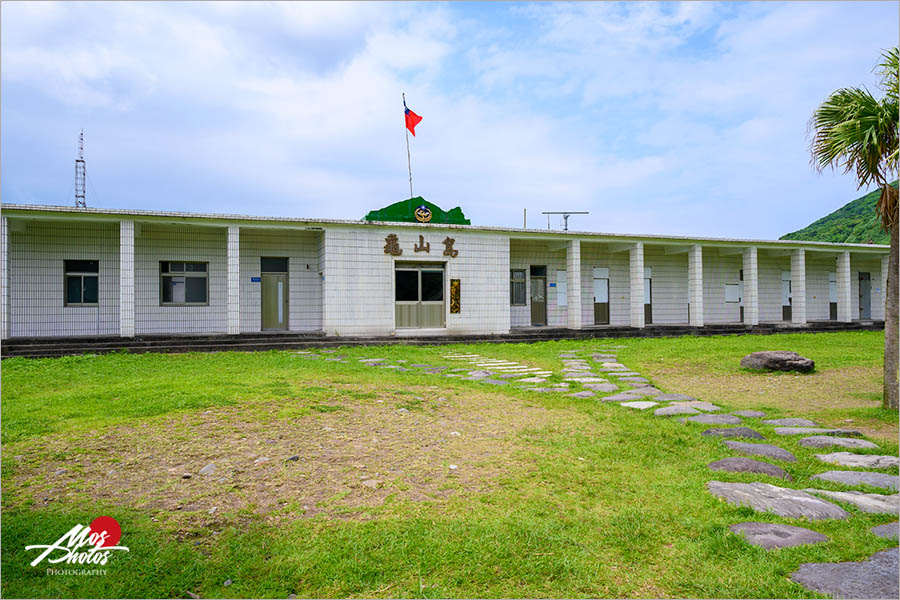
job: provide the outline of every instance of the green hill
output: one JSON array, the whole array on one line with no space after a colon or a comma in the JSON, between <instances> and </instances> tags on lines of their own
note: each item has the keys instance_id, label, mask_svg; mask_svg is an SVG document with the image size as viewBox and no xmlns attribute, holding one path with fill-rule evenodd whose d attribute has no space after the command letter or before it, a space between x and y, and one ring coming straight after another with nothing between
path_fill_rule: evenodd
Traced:
<instances>
[{"instance_id":1,"label":"green hill","mask_svg":"<svg viewBox=\"0 0 900 600\"><path fill-rule=\"evenodd\" d=\"M816 221L801 230L784 235L779 239L786 240L796 240L817 241L841 243L865 243L890 244L888 234L882 229L880 220L875 211L875 206L881 191L877 189L848 203L839 209ZM891 185L898 188L898 182L894 181Z\"/></svg>"}]
</instances>

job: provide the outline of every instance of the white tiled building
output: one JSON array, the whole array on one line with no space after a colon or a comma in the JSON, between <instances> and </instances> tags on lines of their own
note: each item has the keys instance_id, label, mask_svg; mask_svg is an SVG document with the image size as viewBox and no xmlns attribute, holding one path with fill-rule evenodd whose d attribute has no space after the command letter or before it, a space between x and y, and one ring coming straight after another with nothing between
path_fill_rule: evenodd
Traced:
<instances>
[{"instance_id":1,"label":"white tiled building","mask_svg":"<svg viewBox=\"0 0 900 600\"><path fill-rule=\"evenodd\" d=\"M587 328L677 325L788 323L798 326L817 321L883 321L888 246L591 233L435 224L268 218L227 215L15 205L2 205L2 339L28 337L115 336L129 337L168 334L239 334L265 331L318 332L333 336L504 334L513 329L535 327Z\"/></svg>"}]
</instances>

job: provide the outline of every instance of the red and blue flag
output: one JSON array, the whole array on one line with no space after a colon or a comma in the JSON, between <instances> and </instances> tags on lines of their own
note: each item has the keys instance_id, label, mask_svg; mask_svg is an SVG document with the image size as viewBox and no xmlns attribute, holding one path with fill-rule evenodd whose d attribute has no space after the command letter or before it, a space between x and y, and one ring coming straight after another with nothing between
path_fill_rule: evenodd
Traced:
<instances>
[{"instance_id":1,"label":"red and blue flag","mask_svg":"<svg viewBox=\"0 0 900 600\"><path fill-rule=\"evenodd\" d=\"M412 111L407 107L404 99L405 122L407 128L414 137L415 135L415 127L422 121L422 117L418 115Z\"/></svg>"}]
</instances>

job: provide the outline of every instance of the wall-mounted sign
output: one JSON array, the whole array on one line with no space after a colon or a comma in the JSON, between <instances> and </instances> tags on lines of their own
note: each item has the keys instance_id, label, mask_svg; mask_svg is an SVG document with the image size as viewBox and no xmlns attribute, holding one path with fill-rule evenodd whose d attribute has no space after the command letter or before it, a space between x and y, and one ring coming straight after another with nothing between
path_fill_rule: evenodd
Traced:
<instances>
[{"instance_id":1,"label":"wall-mounted sign","mask_svg":"<svg viewBox=\"0 0 900 600\"><path fill-rule=\"evenodd\" d=\"M414 246L414 252L423 252L430 253L430 242L424 242L424 235L419 235L419 243Z\"/></svg>"},{"instance_id":2,"label":"wall-mounted sign","mask_svg":"<svg viewBox=\"0 0 900 600\"><path fill-rule=\"evenodd\" d=\"M444 256L449 256L455 258L458 254L458 250L454 249L455 239L447 237L442 243L445 245L445 249L443 253Z\"/></svg>"},{"instance_id":3,"label":"wall-mounted sign","mask_svg":"<svg viewBox=\"0 0 900 600\"><path fill-rule=\"evenodd\" d=\"M450 279L450 314L456 314L460 313L460 279Z\"/></svg>"},{"instance_id":4,"label":"wall-mounted sign","mask_svg":"<svg viewBox=\"0 0 900 600\"><path fill-rule=\"evenodd\" d=\"M399 245L398 235L394 234L389 234L385 239L384 253L389 254L393 256L397 256L402 255L402 250Z\"/></svg>"},{"instance_id":5,"label":"wall-mounted sign","mask_svg":"<svg viewBox=\"0 0 900 600\"><path fill-rule=\"evenodd\" d=\"M415 219L419 222L426 223L432 220L432 211L428 207L423 204L417 207L414 212Z\"/></svg>"},{"instance_id":6,"label":"wall-mounted sign","mask_svg":"<svg viewBox=\"0 0 900 600\"><path fill-rule=\"evenodd\" d=\"M261 277L251 277L251 282L256 283L262 282L261 281Z\"/></svg>"}]
</instances>

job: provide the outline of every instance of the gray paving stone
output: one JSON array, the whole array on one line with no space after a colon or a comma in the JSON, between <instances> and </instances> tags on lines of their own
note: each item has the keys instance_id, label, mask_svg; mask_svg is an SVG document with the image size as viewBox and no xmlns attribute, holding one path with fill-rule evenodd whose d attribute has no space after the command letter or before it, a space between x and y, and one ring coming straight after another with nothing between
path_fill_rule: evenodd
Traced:
<instances>
[{"instance_id":1,"label":"gray paving stone","mask_svg":"<svg viewBox=\"0 0 900 600\"><path fill-rule=\"evenodd\" d=\"M648 401L632 401L621 403L621 406L643 410L650 408L654 406L658 406L658 402Z\"/></svg>"},{"instance_id":2,"label":"gray paving stone","mask_svg":"<svg viewBox=\"0 0 900 600\"><path fill-rule=\"evenodd\" d=\"M686 406L707 412L712 412L721 410L720 407L711 403L703 401L694 400L692 401L682 401L672 402L672 405L677 406ZM660 400L659 396L656 400Z\"/></svg>"},{"instance_id":3,"label":"gray paving stone","mask_svg":"<svg viewBox=\"0 0 900 600\"><path fill-rule=\"evenodd\" d=\"M602 400L605 402L613 402L630 401L639 400L642 396L631 393L624 393L624 392L604 397Z\"/></svg>"},{"instance_id":4,"label":"gray paving stone","mask_svg":"<svg viewBox=\"0 0 900 600\"><path fill-rule=\"evenodd\" d=\"M828 537L820 533L800 527L778 524L754 522L737 523L729 527L730 531L745 538L748 543L766 549L770 549L820 543L828 541Z\"/></svg>"},{"instance_id":5,"label":"gray paving stone","mask_svg":"<svg viewBox=\"0 0 900 600\"><path fill-rule=\"evenodd\" d=\"M607 383L587 383L582 386L591 390L601 392L611 392L615 391L619 389L615 384Z\"/></svg>"},{"instance_id":6,"label":"gray paving stone","mask_svg":"<svg viewBox=\"0 0 900 600\"><path fill-rule=\"evenodd\" d=\"M742 420L738 417L726 414L702 414L691 417L687 417L687 421L707 424L729 424L733 425L742 423Z\"/></svg>"},{"instance_id":7,"label":"gray paving stone","mask_svg":"<svg viewBox=\"0 0 900 600\"><path fill-rule=\"evenodd\" d=\"M674 393L668 393L657 396L657 400L670 402L681 401L694 401L697 399L686 394Z\"/></svg>"},{"instance_id":8,"label":"gray paving stone","mask_svg":"<svg viewBox=\"0 0 900 600\"><path fill-rule=\"evenodd\" d=\"M748 483L729 483L711 480L707 485L708 490L713 494L736 506L747 506L761 512L770 512L777 515L790 518L806 518L811 520L834 519L845 519L849 517L848 513L838 506L803 491L780 487L760 482Z\"/></svg>"},{"instance_id":9,"label":"gray paving stone","mask_svg":"<svg viewBox=\"0 0 900 600\"><path fill-rule=\"evenodd\" d=\"M671 405L655 409L654 414L658 416L666 416L699 414L699 411L693 408L685 406L675 406Z\"/></svg>"},{"instance_id":10,"label":"gray paving stone","mask_svg":"<svg viewBox=\"0 0 900 600\"><path fill-rule=\"evenodd\" d=\"M546 379L541 377L538 377L534 376L536 377L531 377L520 379L519 378L518 383L542 383L546 381Z\"/></svg>"},{"instance_id":11,"label":"gray paving stone","mask_svg":"<svg viewBox=\"0 0 900 600\"><path fill-rule=\"evenodd\" d=\"M839 598L897 598L900 594L900 577L898 577L898 565L900 565L900 548L891 548L876 553L867 560L859 562L821 563L803 563L789 578L809 590Z\"/></svg>"},{"instance_id":12,"label":"gray paving stone","mask_svg":"<svg viewBox=\"0 0 900 600\"><path fill-rule=\"evenodd\" d=\"M746 427L734 427L730 428L713 428L703 431L701 435L708 436L714 436L732 438L741 438L764 439L764 437L756 431Z\"/></svg>"},{"instance_id":13,"label":"gray paving stone","mask_svg":"<svg viewBox=\"0 0 900 600\"><path fill-rule=\"evenodd\" d=\"M900 466L900 460L897 456L864 454L859 454L848 452L836 452L828 454L820 454L814 455L821 461L848 467L885 469Z\"/></svg>"},{"instance_id":14,"label":"gray paving stone","mask_svg":"<svg viewBox=\"0 0 900 600\"><path fill-rule=\"evenodd\" d=\"M835 470L821 473L811 476L810 479L815 479L835 482L850 486L861 485L867 485L889 490L897 490L900 477L883 473L864 471L853 471Z\"/></svg>"},{"instance_id":15,"label":"gray paving stone","mask_svg":"<svg viewBox=\"0 0 900 600\"><path fill-rule=\"evenodd\" d=\"M805 435L812 434L829 435L849 437L859 437L863 436L860 432L851 430L805 427L775 427L774 431L778 435Z\"/></svg>"},{"instance_id":16,"label":"gray paving stone","mask_svg":"<svg viewBox=\"0 0 900 600\"><path fill-rule=\"evenodd\" d=\"M621 377L640 376L640 373L635 372L631 371L618 371L620 372L613 371L609 371L605 374L615 376L621 378Z\"/></svg>"},{"instance_id":17,"label":"gray paving stone","mask_svg":"<svg viewBox=\"0 0 900 600\"><path fill-rule=\"evenodd\" d=\"M619 377L620 381L637 382L642 383L646 383L649 381L646 378L637 376L628 376L626 377Z\"/></svg>"},{"instance_id":18,"label":"gray paving stone","mask_svg":"<svg viewBox=\"0 0 900 600\"><path fill-rule=\"evenodd\" d=\"M766 444L741 442L729 440L723 440L724 444L737 451L746 454L760 456L794 463L797 459L793 454L777 446Z\"/></svg>"},{"instance_id":19,"label":"gray paving stone","mask_svg":"<svg viewBox=\"0 0 900 600\"><path fill-rule=\"evenodd\" d=\"M804 447L821 448L825 448L831 446L836 446L859 449L871 449L879 447L872 442L865 440L859 439L828 436L811 436L800 440L799 444Z\"/></svg>"},{"instance_id":20,"label":"gray paving stone","mask_svg":"<svg viewBox=\"0 0 900 600\"><path fill-rule=\"evenodd\" d=\"M636 394L643 396L652 396L656 397L662 394L662 392L656 388L651 386L643 386L627 390L627 393L631 393Z\"/></svg>"},{"instance_id":21,"label":"gray paving stone","mask_svg":"<svg viewBox=\"0 0 900 600\"><path fill-rule=\"evenodd\" d=\"M569 394L569 396L579 398L589 398L595 396L595 392L587 390L583 390L585 391L580 391L575 393Z\"/></svg>"},{"instance_id":22,"label":"gray paving stone","mask_svg":"<svg viewBox=\"0 0 900 600\"><path fill-rule=\"evenodd\" d=\"M734 411L733 414L741 417L750 418L760 418L766 416L765 412L753 410L742 410L740 411Z\"/></svg>"},{"instance_id":23,"label":"gray paving stone","mask_svg":"<svg viewBox=\"0 0 900 600\"><path fill-rule=\"evenodd\" d=\"M468 376L477 378L486 377L490 377L493 373L487 370L475 370L468 372Z\"/></svg>"},{"instance_id":24,"label":"gray paving stone","mask_svg":"<svg viewBox=\"0 0 900 600\"><path fill-rule=\"evenodd\" d=\"M603 383L608 381L602 378L596 377L566 377L565 380L584 384L589 383Z\"/></svg>"},{"instance_id":25,"label":"gray paving stone","mask_svg":"<svg viewBox=\"0 0 900 600\"><path fill-rule=\"evenodd\" d=\"M890 514L897 515L900 510L900 494L885 495L883 494L867 493L856 491L836 491L808 488L803 491L827 497L852 504L864 512L876 514Z\"/></svg>"},{"instance_id":26,"label":"gray paving stone","mask_svg":"<svg viewBox=\"0 0 900 600\"><path fill-rule=\"evenodd\" d=\"M487 383L493 385L507 385L511 382L505 380L485 378L479 378L480 382Z\"/></svg>"},{"instance_id":27,"label":"gray paving stone","mask_svg":"<svg viewBox=\"0 0 900 600\"><path fill-rule=\"evenodd\" d=\"M764 420L763 423L776 426L797 427L818 427L818 423L808 419L802 418L780 418L774 419Z\"/></svg>"},{"instance_id":28,"label":"gray paving stone","mask_svg":"<svg viewBox=\"0 0 900 600\"><path fill-rule=\"evenodd\" d=\"M897 540L900 533L900 523L894 522L873 527L870 531L876 536L884 538Z\"/></svg>"},{"instance_id":29,"label":"gray paving stone","mask_svg":"<svg viewBox=\"0 0 900 600\"><path fill-rule=\"evenodd\" d=\"M792 477L785 471L781 468L765 462L743 457L730 457L707 464L709 469L718 471L739 472L743 472L763 474L782 479L793 481Z\"/></svg>"}]
</instances>

